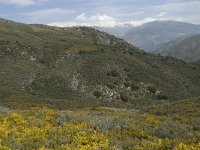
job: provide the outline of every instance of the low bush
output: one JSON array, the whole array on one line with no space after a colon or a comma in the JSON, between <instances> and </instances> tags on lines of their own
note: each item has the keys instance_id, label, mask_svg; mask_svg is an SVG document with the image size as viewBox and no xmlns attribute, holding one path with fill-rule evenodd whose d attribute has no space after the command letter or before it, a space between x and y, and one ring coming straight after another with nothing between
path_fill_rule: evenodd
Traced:
<instances>
[{"instance_id":1,"label":"low bush","mask_svg":"<svg viewBox=\"0 0 200 150\"><path fill-rule=\"evenodd\" d=\"M99 98L103 95L101 91L95 91L94 94L95 97L98 98Z\"/></svg>"},{"instance_id":2,"label":"low bush","mask_svg":"<svg viewBox=\"0 0 200 150\"><path fill-rule=\"evenodd\" d=\"M119 73L115 70L111 70L113 71L110 71L106 74L109 76L115 77L119 77Z\"/></svg>"},{"instance_id":3,"label":"low bush","mask_svg":"<svg viewBox=\"0 0 200 150\"><path fill-rule=\"evenodd\" d=\"M120 95L120 99L124 102L128 102L129 98L125 93L121 93Z\"/></svg>"},{"instance_id":4,"label":"low bush","mask_svg":"<svg viewBox=\"0 0 200 150\"><path fill-rule=\"evenodd\" d=\"M148 88L147 88L150 93L155 94L157 90L155 86L151 85L152 86L148 86Z\"/></svg>"},{"instance_id":5,"label":"low bush","mask_svg":"<svg viewBox=\"0 0 200 150\"><path fill-rule=\"evenodd\" d=\"M156 97L160 100L167 100L168 99L167 96L160 94Z\"/></svg>"}]
</instances>

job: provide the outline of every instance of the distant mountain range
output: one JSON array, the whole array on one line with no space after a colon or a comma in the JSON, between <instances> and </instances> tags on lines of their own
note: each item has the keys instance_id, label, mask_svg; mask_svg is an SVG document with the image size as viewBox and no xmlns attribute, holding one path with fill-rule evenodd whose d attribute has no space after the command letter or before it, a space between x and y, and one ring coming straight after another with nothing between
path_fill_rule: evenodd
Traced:
<instances>
[{"instance_id":1,"label":"distant mountain range","mask_svg":"<svg viewBox=\"0 0 200 150\"><path fill-rule=\"evenodd\" d=\"M132 29L127 32L122 38L140 48L145 50L146 51L153 51L158 50L160 49L167 44L180 39L180 38L184 38L192 35L200 33L200 26L187 23L171 21L156 21L154 22L148 23L138 27Z\"/></svg>"},{"instance_id":2,"label":"distant mountain range","mask_svg":"<svg viewBox=\"0 0 200 150\"><path fill-rule=\"evenodd\" d=\"M165 56L170 56L183 60L187 62L194 62L200 60L200 34L198 35L192 36L190 37L175 43L174 45L168 47L159 53L162 55Z\"/></svg>"},{"instance_id":3,"label":"distant mountain range","mask_svg":"<svg viewBox=\"0 0 200 150\"><path fill-rule=\"evenodd\" d=\"M127 32L133 28L134 28L134 26L130 24L125 24L127 25L120 25L113 27L92 27L94 28L101 31L106 32L119 38L120 38L124 37L127 33Z\"/></svg>"},{"instance_id":4,"label":"distant mountain range","mask_svg":"<svg viewBox=\"0 0 200 150\"><path fill-rule=\"evenodd\" d=\"M188 23L173 21L155 21L136 27L134 27L130 25L124 26L118 26L111 28L97 28L100 30L116 36L123 39L132 44L148 52L159 53L166 56L167 55L175 57L184 60L188 62L191 61L195 61L199 57L194 55L200 54L198 48L199 46L197 38L199 36L191 37L198 34L200 34L200 25L196 25ZM182 43L187 42L188 46ZM187 53L186 51L184 48L187 48ZM196 40L194 41L192 43L192 40ZM185 45L181 47L182 44ZM188 42L185 41L188 40ZM181 54L178 53L183 53Z\"/></svg>"}]
</instances>

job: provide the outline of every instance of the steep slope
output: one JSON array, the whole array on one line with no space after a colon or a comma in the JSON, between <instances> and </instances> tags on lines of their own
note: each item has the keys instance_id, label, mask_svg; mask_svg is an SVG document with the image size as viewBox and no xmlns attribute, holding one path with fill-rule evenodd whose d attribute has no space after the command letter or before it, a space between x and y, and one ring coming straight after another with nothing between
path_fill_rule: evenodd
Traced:
<instances>
[{"instance_id":1,"label":"steep slope","mask_svg":"<svg viewBox=\"0 0 200 150\"><path fill-rule=\"evenodd\" d=\"M64 99L68 100L91 99L97 99L112 102L129 102L134 104L139 103L143 103L147 104L154 100L172 100L198 96L200 93L200 68L191 64L187 64L176 59L148 54L117 38L90 28L83 27L73 28L60 28L41 25L29 25L21 24L5 20L0 20L0 100L4 100L13 95L30 95L41 98L50 99Z\"/></svg>"},{"instance_id":2,"label":"steep slope","mask_svg":"<svg viewBox=\"0 0 200 150\"><path fill-rule=\"evenodd\" d=\"M170 21L153 21L155 22L148 23L138 27L132 29L127 32L122 38L140 48L145 50L146 51L153 51L161 49L171 42L175 41L181 38L183 38L196 34L200 33L200 26L182 22Z\"/></svg>"},{"instance_id":3,"label":"steep slope","mask_svg":"<svg viewBox=\"0 0 200 150\"><path fill-rule=\"evenodd\" d=\"M175 57L179 59L181 59L187 62L192 62L196 61L200 59L200 35L197 35L190 37L183 40L167 48L160 53L161 55L166 56L170 56Z\"/></svg>"}]
</instances>

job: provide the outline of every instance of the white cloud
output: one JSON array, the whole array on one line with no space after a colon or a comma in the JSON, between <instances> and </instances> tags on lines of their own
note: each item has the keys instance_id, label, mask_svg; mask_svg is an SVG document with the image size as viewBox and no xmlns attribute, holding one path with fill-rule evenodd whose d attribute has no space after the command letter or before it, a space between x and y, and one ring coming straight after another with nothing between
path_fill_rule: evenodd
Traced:
<instances>
[{"instance_id":1,"label":"white cloud","mask_svg":"<svg viewBox=\"0 0 200 150\"><path fill-rule=\"evenodd\" d=\"M47 0L0 0L0 3L2 3L10 5L25 6L31 5L39 3L46 1Z\"/></svg>"},{"instance_id":2,"label":"white cloud","mask_svg":"<svg viewBox=\"0 0 200 150\"><path fill-rule=\"evenodd\" d=\"M157 20L159 19L153 18L146 18L142 20L132 21L127 22L125 23L130 24L134 26L140 26L146 23L152 22Z\"/></svg>"},{"instance_id":3,"label":"white cloud","mask_svg":"<svg viewBox=\"0 0 200 150\"><path fill-rule=\"evenodd\" d=\"M74 12L74 10L69 10L58 8L54 8L52 9L48 9L36 11L25 14L25 16L26 16L32 19L33 20L37 21L38 20L42 20L40 19L47 18L45 19L51 18L57 16L63 15L67 15Z\"/></svg>"},{"instance_id":4,"label":"white cloud","mask_svg":"<svg viewBox=\"0 0 200 150\"><path fill-rule=\"evenodd\" d=\"M86 21L93 22L109 21L116 21L116 19L112 17L108 16L104 14L102 15L98 14L93 16L88 17L87 18L86 13L83 13L76 17L76 20L82 22Z\"/></svg>"},{"instance_id":5,"label":"white cloud","mask_svg":"<svg viewBox=\"0 0 200 150\"><path fill-rule=\"evenodd\" d=\"M76 17L76 20L81 21L86 21L86 19L87 19L85 15L87 14L85 13L83 13Z\"/></svg>"},{"instance_id":6,"label":"white cloud","mask_svg":"<svg viewBox=\"0 0 200 150\"><path fill-rule=\"evenodd\" d=\"M156 16L158 17L162 17L168 15L170 13L165 12L161 12Z\"/></svg>"},{"instance_id":7,"label":"white cloud","mask_svg":"<svg viewBox=\"0 0 200 150\"><path fill-rule=\"evenodd\" d=\"M87 16L85 15L87 14L84 13L80 14L80 15L76 17L76 22L86 26L103 26L108 27L117 25L117 19L110 16L104 15L106 14L101 15L99 14L91 16Z\"/></svg>"},{"instance_id":8,"label":"white cloud","mask_svg":"<svg viewBox=\"0 0 200 150\"><path fill-rule=\"evenodd\" d=\"M154 16L160 20L170 20L186 22L190 23L199 24L200 24L200 1L198 0L192 0L188 1L184 0L172 0L166 3L160 4L162 5L157 5L149 7L147 11L151 11L155 13L159 13L158 14L157 16Z\"/></svg>"},{"instance_id":9,"label":"white cloud","mask_svg":"<svg viewBox=\"0 0 200 150\"><path fill-rule=\"evenodd\" d=\"M81 24L79 24L76 22L52 22L54 23L50 23L47 25L52 26L63 27L67 27L80 26L85 26Z\"/></svg>"},{"instance_id":10,"label":"white cloud","mask_svg":"<svg viewBox=\"0 0 200 150\"><path fill-rule=\"evenodd\" d=\"M104 15L106 14L101 15L99 14L91 16L86 16L86 13L81 13L83 14L78 15L75 20L76 21L68 22L57 22L51 23L48 25L59 26L63 26L61 27L68 26L93 26L108 27L112 27L118 25L119 23L116 18L114 18L110 16Z\"/></svg>"},{"instance_id":11,"label":"white cloud","mask_svg":"<svg viewBox=\"0 0 200 150\"><path fill-rule=\"evenodd\" d=\"M99 14L91 16L86 16L86 13L81 13L83 14L78 15L75 20L76 21L68 22L57 22L51 23L48 25L63 26L93 26L108 27L112 27L118 25L119 23L116 18L114 18L110 16L104 15L106 14L101 15Z\"/></svg>"},{"instance_id":12,"label":"white cloud","mask_svg":"<svg viewBox=\"0 0 200 150\"><path fill-rule=\"evenodd\" d=\"M56 26L64 27L73 26L91 26L108 27L123 26L128 24L129 25L135 26L139 26L143 24L157 20L158 19L152 18L146 18L142 20L134 21L128 21L124 22L120 21L117 19L110 16L104 14L102 15L98 14L93 16L86 16L86 13L83 13L77 16L75 21L67 22L54 22L47 25Z\"/></svg>"}]
</instances>

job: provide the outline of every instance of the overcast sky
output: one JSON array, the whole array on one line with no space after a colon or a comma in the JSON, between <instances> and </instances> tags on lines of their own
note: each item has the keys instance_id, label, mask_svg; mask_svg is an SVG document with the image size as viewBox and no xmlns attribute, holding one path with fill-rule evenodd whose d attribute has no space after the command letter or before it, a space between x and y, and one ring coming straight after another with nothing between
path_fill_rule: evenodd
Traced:
<instances>
[{"instance_id":1,"label":"overcast sky","mask_svg":"<svg viewBox=\"0 0 200 150\"><path fill-rule=\"evenodd\" d=\"M0 17L20 22L29 23L37 23L59 25L67 26L78 25L103 26L110 27L127 23L130 23L136 26L144 23L156 20L172 20L188 22L196 24L200 24L200 0L0 0Z\"/></svg>"}]
</instances>

